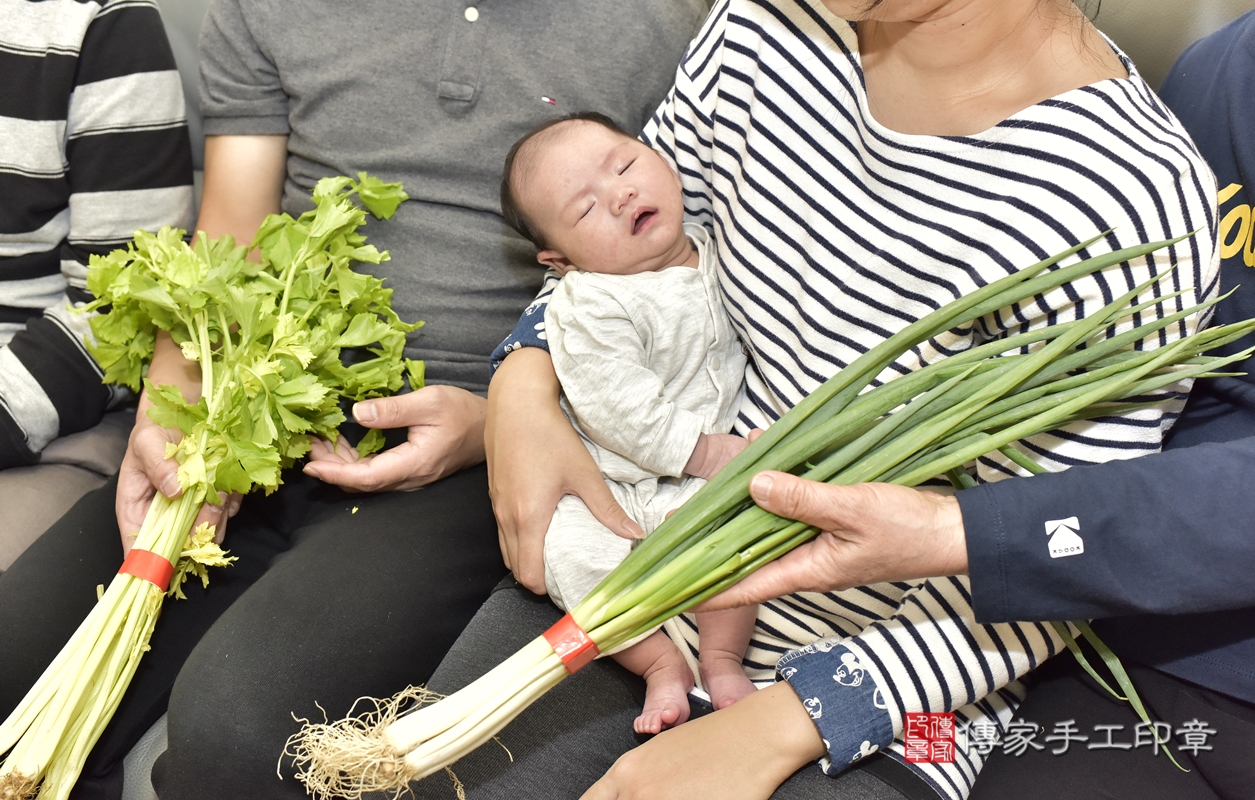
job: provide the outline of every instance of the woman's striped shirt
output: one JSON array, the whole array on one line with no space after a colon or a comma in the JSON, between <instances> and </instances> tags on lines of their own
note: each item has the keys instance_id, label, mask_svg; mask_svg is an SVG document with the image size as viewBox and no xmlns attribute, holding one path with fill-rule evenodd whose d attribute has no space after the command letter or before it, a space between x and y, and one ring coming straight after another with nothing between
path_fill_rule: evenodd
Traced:
<instances>
[{"instance_id":1,"label":"woman's striped shirt","mask_svg":"<svg viewBox=\"0 0 1255 800\"><path fill-rule=\"evenodd\" d=\"M165 224L188 227L192 221L192 162L181 84L157 8L151 0L0 0L0 167L0 467L34 462L50 439L95 425L113 396L83 345L85 318L69 313L69 305L88 299L85 287L86 265L91 254L107 252L127 242L137 228L155 230Z\"/></svg>"},{"instance_id":2,"label":"woman's striped shirt","mask_svg":"<svg viewBox=\"0 0 1255 800\"><path fill-rule=\"evenodd\" d=\"M684 57L673 90L642 137L672 160L682 179L687 219L711 227L718 241L720 289L750 356L739 431L766 426L813 389L874 345L948 301L1110 229L1080 257L1198 230L1198 235L1162 253L1115 267L954 330L911 352L880 375L884 380L993 338L1076 319L1164 270L1174 270L1154 292L1186 291L1148 313L1172 313L1215 292L1215 181L1184 131L1127 61L1130 78L1104 81L1044 101L975 136L903 135L878 125L869 112L853 26L829 14L818 0L723 0ZM877 749L903 760L906 713L950 710L974 740L1007 730L1023 691L1016 679L1061 649L1053 629L1043 624L976 624L966 578L948 578L787 597L762 606L746 664L753 679L770 682L778 670L798 691L830 749L825 768L836 772ZM1081 423L1022 444L1048 470L1154 452L1182 404L1177 398L1161 408ZM988 748L960 747L953 763L910 764L946 798L966 797ZM1016 473L1002 458L984 458L977 467L982 480ZM684 617L667 625L696 654L696 628ZM1195 329L1191 319L1143 343L1155 347ZM498 353L534 341L527 317Z\"/></svg>"}]
</instances>

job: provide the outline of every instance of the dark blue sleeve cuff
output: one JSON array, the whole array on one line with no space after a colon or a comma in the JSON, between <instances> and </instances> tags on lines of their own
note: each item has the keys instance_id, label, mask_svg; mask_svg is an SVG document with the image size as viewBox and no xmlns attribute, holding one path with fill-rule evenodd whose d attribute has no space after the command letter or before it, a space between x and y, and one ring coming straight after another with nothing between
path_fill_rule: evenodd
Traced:
<instances>
[{"instance_id":1,"label":"dark blue sleeve cuff","mask_svg":"<svg viewBox=\"0 0 1255 800\"><path fill-rule=\"evenodd\" d=\"M546 275L541 291L524 312L513 331L495 348L490 357L490 370L493 375L507 355L515 350L525 347L537 347L549 351L544 328L545 324L545 313L549 298L561 278L555 272L550 272Z\"/></svg>"},{"instance_id":2,"label":"dark blue sleeve cuff","mask_svg":"<svg viewBox=\"0 0 1255 800\"><path fill-rule=\"evenodd\" d=\"M828 775L836 775L857 761L890 745L894 738L893 723L880 691L870 673L866 671L855 653L844 645L828 640L822 640L785 654L777 664L777 677L789 683L809 713L830 755L820 763Z\"/></svg>"}]
</instances>

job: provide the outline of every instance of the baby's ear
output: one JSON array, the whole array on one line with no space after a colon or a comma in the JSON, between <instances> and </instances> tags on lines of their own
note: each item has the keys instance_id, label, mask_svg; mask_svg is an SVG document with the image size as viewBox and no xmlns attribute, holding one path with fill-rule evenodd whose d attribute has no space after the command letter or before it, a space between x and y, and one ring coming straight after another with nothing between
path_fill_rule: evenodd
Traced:
<instances>
[{"instance_id":1,"label":"baby's ear","mask_svg":"<svg viewBox=\"0 0 1255 800\"><path fill-rule=\"evenodd\" d=\"M543 265L556 271L561 275L565 275L576 267L564 256L559 251L549 249L540 251L537 256L537 261Z\"/></svg>"}]
</instances>

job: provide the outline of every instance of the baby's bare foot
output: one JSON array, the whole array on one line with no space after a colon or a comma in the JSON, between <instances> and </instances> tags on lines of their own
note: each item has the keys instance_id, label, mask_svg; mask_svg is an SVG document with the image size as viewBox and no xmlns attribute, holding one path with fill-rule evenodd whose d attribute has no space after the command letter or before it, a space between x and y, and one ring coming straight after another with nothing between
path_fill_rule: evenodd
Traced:
<instances>
[{"instance_id":1,"label":"baby's bare foot","mask_svg":"<svg viewBox=\"0 0 1255 800\"><path fill-rule=\"evenodd\" d=\"M688 692L693 686L692 673L677 651L675 659L660 659L644 676L647 685L645 702L641 715L634 721L634 730L641 734L655 734L686 721L689 715Z\"/></svg>"},{"instance_id":2,"label":"baby's bare foot","mask_svg":"<svg viewBox=\"0 0 1255 800\"><path fill-rule=\"evenodd\" d=\"M742 665L741 659L725 651L703 652L700 656L699 667L703 686L710 695L713 708L717 710L727 707L757 690L745 674Z\"/></svg>"}]
</instances>

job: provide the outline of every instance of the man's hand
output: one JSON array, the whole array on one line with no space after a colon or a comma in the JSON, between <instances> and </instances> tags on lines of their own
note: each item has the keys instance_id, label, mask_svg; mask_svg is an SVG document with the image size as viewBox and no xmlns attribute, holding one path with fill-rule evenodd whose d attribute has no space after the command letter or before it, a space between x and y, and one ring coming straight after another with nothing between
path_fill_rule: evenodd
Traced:
<instances>
[{"instance_id":1,"label":"man's hand","mask_svg":"<svg viewBox=\"0 0 1255 800\"><path fill-rule=\"evenodd\" d=\"M432 385L408 394L356 403L353 408L354 419L368 428L408 428L407 441L391 450L361 458L342 436L336 447L320 439L312 443L308 462L304 468L306 474L350 491L373 492L417 489L484 460L484 426L487 401L467 391L450 386Z\"/></svg>"},{"instance_id":2,"label":"man's hand","mask_svg":"<svg viewBox=\"0 0 1255 800\"><path fill-rule=\"evenodd\" d=\"M508 355L490 384L488 421L485 436L491 494L503 558L519 582L535 593L545 593L543 554L544 537L559 499L566 494L578 495L596 519L623 538L639 538L644 532L617 504L590 453L558 405L559 386L548 354L536 348L525 348Z\"/></svg>"},{"instance_id":3,"label":"man's hand","mask_svg":"<svg viewBox=\"0 0 1255 800\"><path fill-rule=\"evenodd\" d=\"M778 684L753 694L724 709L663 732L618 759L608 772L584 794L582 800L688 800L692 798L719 798L723 800L767 800L794 771L825 754L823 742L803 705L788 684Z\"/></svg>"},{"instance_id":4,"label":"man's hand","mask_svg":"<svg viewBox=\"0 0 1255 800\"><path fill-rule=\"evenodd\" d=\"M883 582L967 573L966 541L961 512L956 498L889 484L832 485L805 480L785 473L768 471L755 475L750 486L751 496L760 507L780 516L808 523L822 530L817 538L762 568L722 594L701 605L698 610L713 610L756 603L800 591L831 591Z\"/></svg>"}]
</instances>

